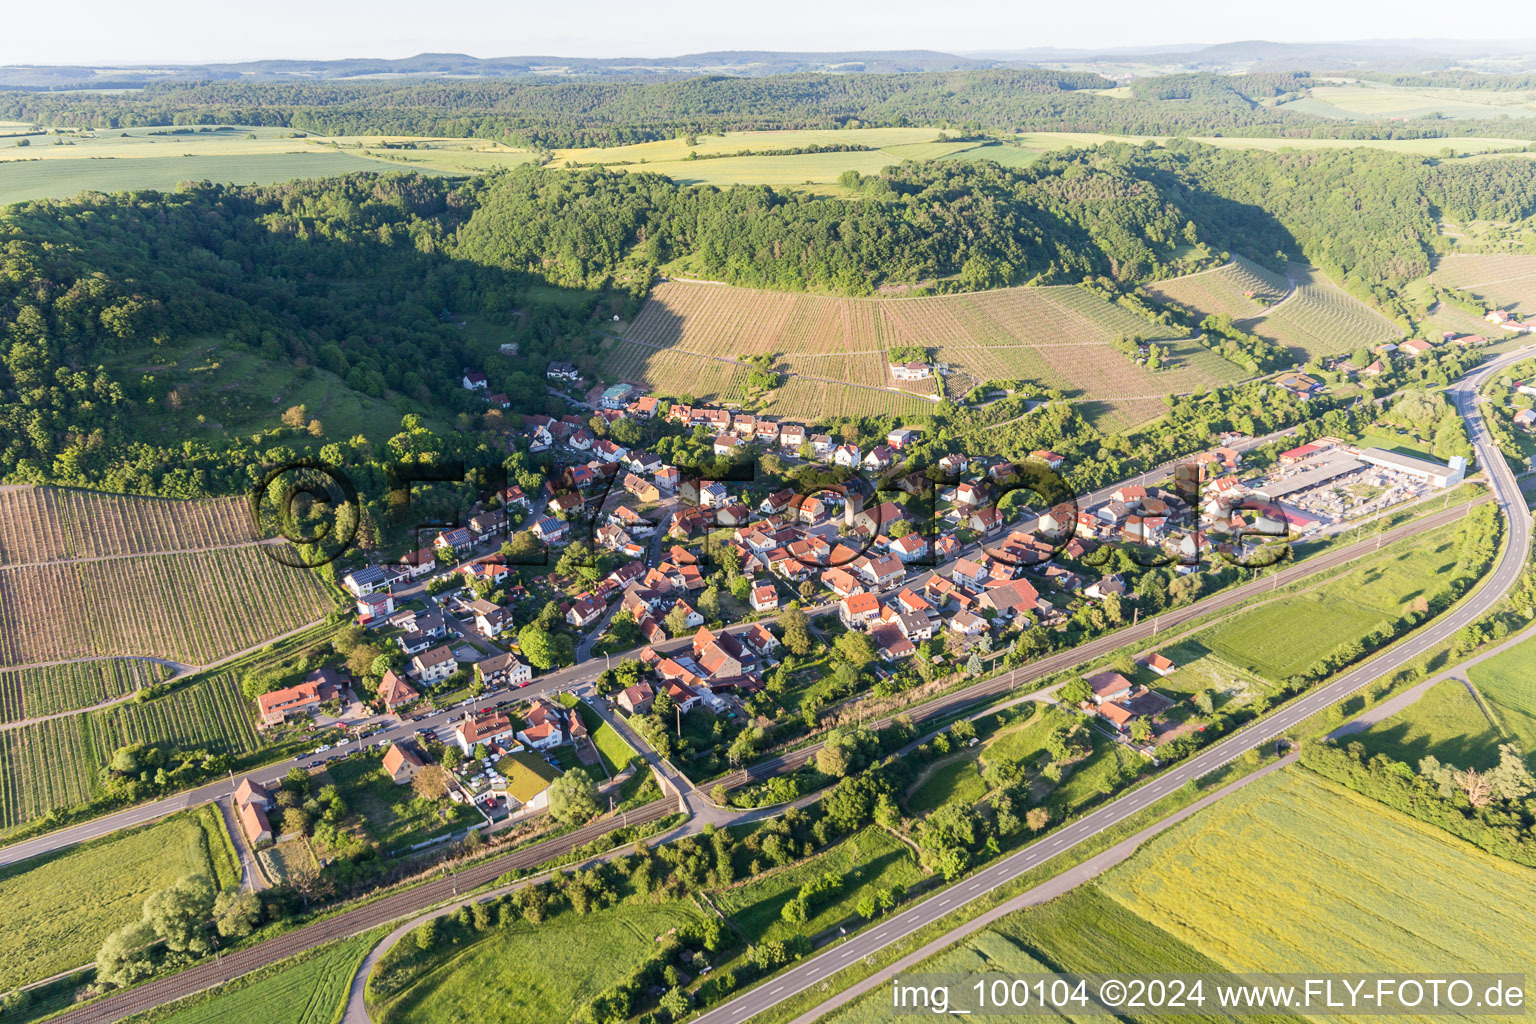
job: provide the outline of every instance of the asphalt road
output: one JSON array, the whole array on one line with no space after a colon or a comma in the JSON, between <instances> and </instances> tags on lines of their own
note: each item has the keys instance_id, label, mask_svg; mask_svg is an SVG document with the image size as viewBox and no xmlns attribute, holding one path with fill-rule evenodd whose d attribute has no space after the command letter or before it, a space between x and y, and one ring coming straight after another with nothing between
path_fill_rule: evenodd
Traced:
<instances>
[{"instance_id":1,"label":"asphalt road","mask_svg":"<svg viewBox=\"0 0 1536 1024\"><path fill-rule=\"evenodd\" d=\"M1529 554L1532 521L1513 474L1488 434L1475 400L1476 388L1495 371L1526 356L1520 352L1498 359L1448 390L1464 417L1481 466L1488 473L1495 497L1506 516L1509 534L1504 552L1489 578L1468 598L1384 656L1380 657L1297 699L1155 777L1095 811L914 906L838 944L695 1019L697 1024L736 1024L822 982L843 967L874 954L1061 853L1117 825L1184 785L1213 771L1246 752L1277 739L1310 716L1419 657L1492 609L1519 577Z\"/></svg>"}]
</instances>

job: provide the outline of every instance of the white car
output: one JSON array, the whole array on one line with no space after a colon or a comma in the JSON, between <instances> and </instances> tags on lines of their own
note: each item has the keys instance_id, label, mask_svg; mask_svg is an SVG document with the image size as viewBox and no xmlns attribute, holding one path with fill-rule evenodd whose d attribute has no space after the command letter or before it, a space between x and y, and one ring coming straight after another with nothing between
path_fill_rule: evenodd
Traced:
<instances>
[{"instance_id":1,"label":"white car","mask_svg":"<svg viewBox=\"0 0 1536 1024\"><path fill-rule=\"evenodd\" d=\"M316 748L313 752L314 754L318 754L326 752L333 748L329 745L323 745Z\"/></svg>"}]
</instances>

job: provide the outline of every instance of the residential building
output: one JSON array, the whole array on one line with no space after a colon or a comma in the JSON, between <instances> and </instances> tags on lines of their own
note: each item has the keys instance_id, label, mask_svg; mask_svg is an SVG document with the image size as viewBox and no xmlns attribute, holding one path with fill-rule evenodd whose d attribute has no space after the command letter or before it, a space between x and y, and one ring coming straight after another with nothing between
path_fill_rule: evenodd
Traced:
<instances>
[{"instance_id":1,"label":"residential building","mask_svg":"<svg viewBox=\"0 0 1536 1024\"><path fill-rule=\"evenodd\" d=\"M396 742L389 746L383 759L383 768L396 786L408 785L424 766L424 762L411 746Z\"/></svg>"},{"instance_id":2,"label":"residential building","mask_svg":"<svg viewBox=\"0 0 1536 1024\"><path fill-rule=\"evenodd\" d=\"M531 682L533 675L531 666L509 653L503 653L478 661L475 666L476 673L487 688L494 688L504 686L521 686Z\"/></svg>"},{"instance_id":3,"label":"residential building","mask_svg":"<svg viewBox=\"0 0 1536 1024\"><path fill-rule=\"evenodd\" d=\"M503 713L493 712L471 718L467 717L457 725L453 734L454 740L464 754L471 754L475 747L481 743L488 745L515 739L515 730L509 717Z\"/></svg>"},{"instance_id":4,"label":"residential building","mask_svg":"<svg viewBox=\"0 0 1536 1024\"><path fill-rule=\"evenodd\" d=\"M453 652L446 644L414 656L411 660L411 669L418 680L424 684L434 684L448 678L457 670L458 664Z\"/></svg>"}]
</instances>

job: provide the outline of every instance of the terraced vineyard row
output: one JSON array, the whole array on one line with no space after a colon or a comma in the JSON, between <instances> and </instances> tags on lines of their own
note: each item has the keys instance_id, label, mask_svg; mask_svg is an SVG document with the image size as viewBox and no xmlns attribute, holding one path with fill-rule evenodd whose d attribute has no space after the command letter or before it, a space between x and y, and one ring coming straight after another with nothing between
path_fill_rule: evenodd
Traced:
<instances>
[{"instance_id":1,"label":"terraced vineyard row","mask_svg":"<svg viewBox=\"0 0 1536 1024\"><path fill-rule=\"evenodd\" d=\"M1443 257L1430 278L1438 284L1465 290L1480 296L1490 303L1527 315L1536 313L1536 256L1520 254L1454 254Z\"/></svg>"},{"instance_id":2,"label":"terraced vineyard row","mask_svg":"<svg viewBox=\"0 0 1536 1024\"><path fill-rule=\"evenodd\" d=\"M921 414L932 410L933 403L901 392L878 390L791 376L783 386L769 393L762 405L765 413L789 419L812 422L818 419L834 416L858 417L889 414L902 415Z\"/></svg>"},{"instance_id":3,"label":"terraced vineyard row","mask_svg":"<svg viewBox=\"0 0 1536 1024\"><path fill-rule=\"evenodd\" d=\"M179 501L55 488L16 487L0 489L0 563L15 564L144 552L172 552L237 544L255 539L247 504L238 497L200 501Z\"/></svg>"},{"instance_id":4,"label":"terraced vineyard row","mask_svg":"<svg viewBox=\"0 0 1536 1024\"><path fill-rule=\"evenodd\" d=\"M1215 270L1175 278L1148 286L1146 290L1161 301L1176 304L1192 311L1207 314L1227 314L1237 319L1261 315L1267 306L1278 302L1289 291L1289 282L1285 277L1241 257L1234 257L1233 261Z\"/></svg>"},{"instance_id":5,"label":"terraced vineyard row","mask_svg":"<svg viewBox=\"0 0 1536 1024\"><path fill-rule=\"evenodd\" d=\"M0 832L52 811L86 802L101 793L100 771L116 748L130 742L158 743L182 750L203 749L237 756L256 751L261 743L251 721L251 712L231 675L221 673L143 704L130 702L107 709L0 731Z\"/></svg>"},{"instance_id":6,"label":"terraced vineyard row","mask_svg":"<svg viewBox=\"0 0 1536 1024\"><path fill-rule=\"evenodd\" d=\"M690 395L701 401L738 402L746 398L748 367L688 353L656 348L621 340L608 342L605 366L610 372L625 380L642 381L656 393L671 397Z\"/></svg>"},{"instance_id":7,"label":"terraced vineyard row","mask_svg":"<svg viewBox=\"0 0 1536 1024\"><path fill-rule=\"evenodd\" d=\"M10 722L87 708L133 692L143 686L161 681L171 674L171 669L154 662L122 657L77 663L18 669L0 672L0 722Z\"/></svg>"},{"instance_id":8,"label":"terraced vineyard row","mask_svg":"<svg viewBox=\"0 0 1536 1024\"><path fill-rule=\"evenodd\" d=\"M1297 287L1290 298L1260 318L1246 321L1242 326L1261 337L1289 348L1301 359L1349 351L1360 346L1372 346L1400 338L1403 333L1398 327L1309 268L1298 267L1292 272L1297 279Z\"/></svg>"},{"instance_id":9,"label":"terraced vineyard row","mask_svg":"<svg viewBox=\"0 0 1536 1024\"><path fill-rule=\"evenodd\" d=\"M21 665L101 655L152 655L194 665L208 663L319 618L334 604L313 573L279 564L260 549L249 547L181 555L161 555L101 562L86 561L0 570L0 664Z\"/></svg>"}]
</instances>

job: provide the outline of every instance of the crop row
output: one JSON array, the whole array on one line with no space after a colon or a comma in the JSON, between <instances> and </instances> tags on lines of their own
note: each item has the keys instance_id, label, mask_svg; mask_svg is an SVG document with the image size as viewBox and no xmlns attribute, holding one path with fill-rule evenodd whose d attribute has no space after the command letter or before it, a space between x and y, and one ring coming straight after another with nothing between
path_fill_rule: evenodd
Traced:
<instances>
[{"instance_id":1,"label":"crop row","mask_svg":"<svg viewBox=\"0 0 1536 1024\"><path fill-rule=\"evenodd\" d=\"M1509 306L1527 314L1536 309L1536 256L1520 254L1457 254L1443 258L1432 277L1440 284L1466 290L1484 297L1488 301Z\"/></svg>"},{"instance_id":2,"label":"crop row","mask_svg":"<svg viewBox=\"0 0 1536 1024\"><path fill-rule=\"evenodd\" d=\"M1255 300L1264 299L1269 304L1279 301L1288 290L1289 284L1284 277L1240 258L1215 270L1167 280L1148 287L1148 291L1164 302L1171 302L1203 314L1227 314L1235 318L1247 318L1262 314L1266 304Z\"/></svg>"},{"instance_id":3,"label":"crop row","mask_svg":"<svg viewBox=\"0 0 1536 1024\"><path fill-rule=\"evenodd\" d=\"M0 562L13 565L62 559L151 552L173 552L235 544L254 539L249 513L243 499L230 498L201 501L179 501L124 495L114 495L69 489L18 487L0 489Z\"/></svg>"},{"instance_id":4,"label":"crop row","mask_svg":"<svg viewBox=\"0 0 1536 1024\"><path fill-rule=\"evenodd\" d=\"M133 692L143 686L161 681L170 674L170 669L155 662L123 658L108 659L18 669L0 672L0 723L87 708Z\"/></svg>"},{"instance_id":5,"label":"crop row","mask_svg":"<svg viewBox=\"0 0 1536 1024\"><path fill-rule=\"evenodd\" d=\"M1394 324L1318 275L1306 273L1289 299L1261 318L1247 323L1247 328L1262 337L1297 350L1307 357L1348 351L1361 346L1370 347L1400 338L1402 333Z\"/></svg>"},{"instance_id":6,"label":"crop row","mask_svg":"<svg viewBox=\"0 0 1536 1024\"><path fill-rule=\"evenodd\" d=\"M101 770L118 747L137 742L160 745L176 750L208 749L212 752L239 755L257 750L261 742L252 722L251 711L231 674L221 673L145 703L128 702L107 709L0 730L0 830L8 829L53 810L86 802L101 792Z\"/></svg>"},{"instance_id":7,"label":"crop row","mask_svg":"<svg viewBox=\"0 0 1536 1024\"><path fill-rule=\"evenodd\" d=\"M247 547L186 554L0 569L0 664L20 665L102 655L153 655L195 665L208 663L319 618L332 604L313 573L279 564L261 549Z\"/></svg>"}]
</instances>

